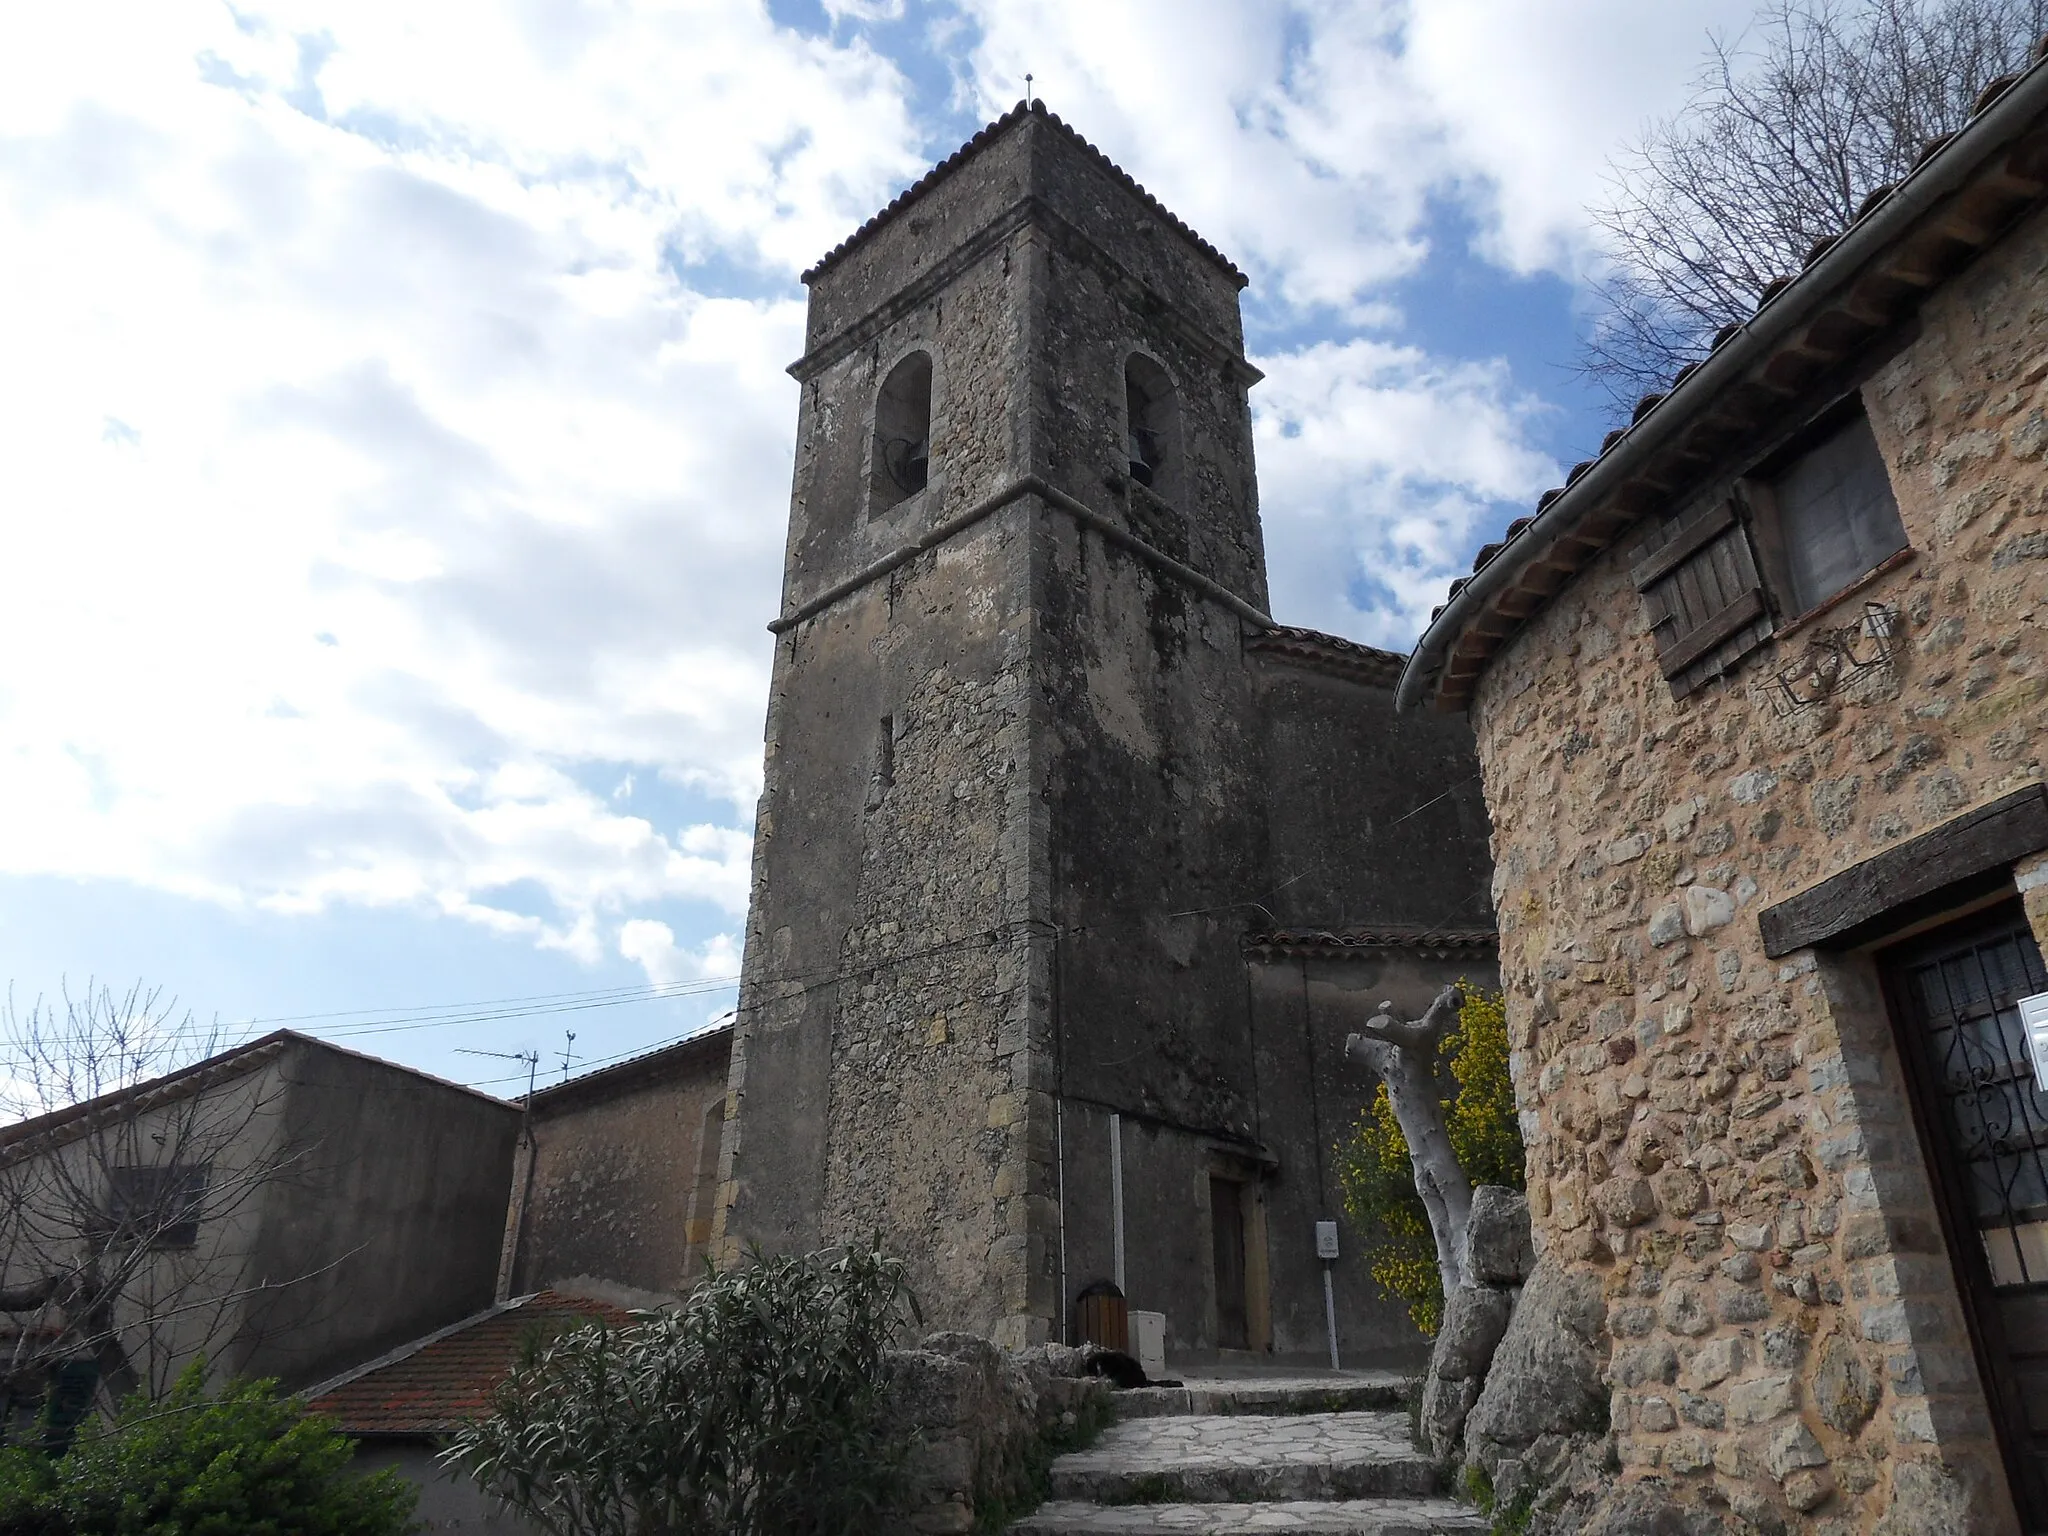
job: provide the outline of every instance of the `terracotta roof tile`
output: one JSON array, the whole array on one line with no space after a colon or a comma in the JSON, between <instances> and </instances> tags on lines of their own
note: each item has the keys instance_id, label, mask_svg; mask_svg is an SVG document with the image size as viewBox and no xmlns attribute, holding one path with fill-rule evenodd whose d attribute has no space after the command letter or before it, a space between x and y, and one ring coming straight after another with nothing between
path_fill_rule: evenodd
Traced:
<instances>
[{"instance_id":1,"label":"terracotta roof tile","mask_svg":"<svg viewBox=\"0 0 2048 1536\"><path fill-rule=\"evenodd\" d=\"M1377 687L1392 688L1408 658L1402 653L1379 649L1311 629L1278 625L1247 638L1246 651L1266 655L1309 669Z\"/></svg>"},{"instance_id":2,"label":"terracotta roof tile","mask_svg":"<svg viewBox=\"0 0 2048 1536\"><path fill-rule=\"evenodd\" d=\"M800 276L807 285L849 253L910 204L920 198L999 135L1027 115L1034 115L1060 130L1110 172L1155 213L1225 270L1241 289L1249 282L1247 276L1230 260L1171 211L1113 160L1050 110L1041 101L1021 102L987 125L861 225Z\"/></svg>"},{"instance_id":3,"label":"terracotta roof tile","mask_svg":"<svg viewBox=\"0 0 2048 1536\"><path fill-rule=\"evenodd\" d=\"M1240 945L1248 957L1263 960L1293 957L1367 958L1375 951L1391 948L1443 952L1492 952L1498 948L1498 934L1491 928L1458 928L1418 929L1393 927L1305 928L1281 928L1245 936Z\"/></svg>"},{"instance_id":4,"label":"terracotta roof tile","mask_svg":"<svg viewBox=\"0 0 2048 1536\"><path fill-rule=\"evenodd\" d=\"M318 1388L308 1395L308 1409L334 1419L347 1434L418 1436L445 1434L488 1411L491 1395L515 1365L527 1340L537 1334L550 1335L595 1319L619 1327L631 1321L632 1313L613 1304L544 1290L488 1310L406 1346Z\"/></svg>"}]
</instances>

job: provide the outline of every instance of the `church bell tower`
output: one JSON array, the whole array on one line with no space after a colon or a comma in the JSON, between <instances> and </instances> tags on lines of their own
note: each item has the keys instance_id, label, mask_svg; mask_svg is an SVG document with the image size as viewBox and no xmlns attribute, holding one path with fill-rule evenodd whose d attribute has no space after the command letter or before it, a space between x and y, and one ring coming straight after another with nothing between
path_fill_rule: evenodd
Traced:
<instances>
[{"instance_id":1,"label":"church bell tower","mask_svg":"<svg viewBox=\"0 0 2048 1536\"><path fill-rule=\"evenodd\" d=\"M1021 1345L1063 1335L1077 1289L1107 1265L1111 1165L1095 1144L1118 1135L1117 1188L1132 1191L1116 1261L1157 1265L1157 1305L1170 1306L1171 1274L1207 1275L1206 1228L1178 1213L1222 1160L1258 1158L1237 901L1265 858L1258 734L1244 639L1269 624L1247 392L1260 375L1244 359L1237 269L1039 103L996 120L812 268L796 460L720 1185L718 1243L793 1252L875 1237L909 1263L928 1321Z\"/></svg>"}]
</instances>

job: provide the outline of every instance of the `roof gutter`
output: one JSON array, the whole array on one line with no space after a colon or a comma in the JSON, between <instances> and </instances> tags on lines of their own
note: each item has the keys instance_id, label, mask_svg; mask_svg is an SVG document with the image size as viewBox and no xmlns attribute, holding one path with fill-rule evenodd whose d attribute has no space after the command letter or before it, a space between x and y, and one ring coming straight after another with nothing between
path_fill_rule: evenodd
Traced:
<instances>
[{"instance_id":1,"label":"roof gutter","mask_svg":"<svg viewBox=\"0 0 2048 1536\"><path fill-rule=\"evenodd\" d=\"M1835 293L1949 195L1957 191L1990 156L2007 145L2048 108L2048 62L2037 62L1865 216L1854 223L1816 262L1770 300L1691 374L1533 520L1528 528L1467 581L1418 640L1395 690L1396 709L1418 708L1434 692L1450 650L1469 625L1520 573L1576 530L1579 520L1625 483L1690 420L1691 413L1766 359L1794 329L1814 316Z\"/></svg>"}]
</instances>

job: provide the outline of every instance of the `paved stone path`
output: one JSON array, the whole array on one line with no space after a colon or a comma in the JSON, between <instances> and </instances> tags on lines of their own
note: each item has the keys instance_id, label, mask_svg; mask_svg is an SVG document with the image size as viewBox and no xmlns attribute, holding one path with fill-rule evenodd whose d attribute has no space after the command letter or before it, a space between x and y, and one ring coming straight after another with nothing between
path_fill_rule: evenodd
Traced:
<instances>
[{"instance_id":1,"label":"paved stone path","mask_svg":"<svg viewBox=\"0 0 2048 1536\"><path fill-rule=\"evenodd\" d=\"M1289 1376L1187 1377L1179 1387L1147 1388L1117 1393L1116 1402L1120 1418L1130 1418L1169 1414L1291 1414L1305 1411L1404 1410L1414 1378L1390 1371L1357 1371L1336 1373L1326 1372Z\"/></svg>"},{"instance_id":2,"label":"paved stone path","mask_svg":"<svg viewBox=\"0 0 2048 1536\"><path fill-rule=\"evenodd\" d=\"M1373 1411L1282 1416L1193 1415L1140 1418L1114 1425L1091 1449L1059 1458L1051 1470L1054 1497L1116 1503L1136 1497L1202 1502L1346 1499L1378 1494L1426 1495L1436 1492L1437 1468L1411 1447L1406 1414Z\"/></svg>"},{"instance_id":3,"label":"paved stone path","mask_svg":"<svg viewBox=\"0 0 2048 1536\"><path fill-rule=\"evenodd\" d=\"M1354 1380L1332 1377L1190 1380L1183 1387L1117 1394L1121 1421L1087 1450L1060 1457L1051 1468L1052 1500L1012 1528L1012 1536L1140 1536L1151 1532L1214 1536L1280 1531L1300 1536L1446 1536L1487 1530L1477 1511L1436 1495L1439 1470L1411 1446L1407 1412L1382 1405L1405 1394L1401 1380L1347 1372ZM1328 1411L1334 1399L1349 1411Z\"/></svg>"},{"instance_id":4,"label":"paved stone path","mask_svg":"<svg viewBox=\"0 0 2048 1536\"><path fill-rule=\"evenodd\" d=\"M1235 1536L1239 1533L1282 1532L1297 1536L1447 1536L1487 1532L1489 1522L1475 1509L1443 1499L1390 1498L1324 1502L1298 1501L1233 1504L1172 1504L1109 1506L1063 1501L1050 1502L1013 1528L1013 1536L1143 1536L1147 1533L1184 1533L1188 1536Z\"/></svg>"}]
</instances>

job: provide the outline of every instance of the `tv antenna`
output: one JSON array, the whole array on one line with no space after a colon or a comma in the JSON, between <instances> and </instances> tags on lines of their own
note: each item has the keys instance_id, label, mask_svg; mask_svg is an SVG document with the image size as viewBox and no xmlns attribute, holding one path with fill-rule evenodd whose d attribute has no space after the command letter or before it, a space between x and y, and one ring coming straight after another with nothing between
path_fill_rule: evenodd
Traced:
<instances>
[{"instance_id":1,"label":"tv antenna","mask_svg":"<svg viewBox=\"0 0 2048 1536\"><path fill-rule=\"evenodd\" d=\"M524 1063L529 1068L529 1082L528 1095L529 1101L534 1092L539 1053L536 1049L509 1053L470 1048L456 1048L456 1054L469 1054Z\"/></svg>"},{"instance_id":2,"label":"tv antenna","mask_svg":"<svg viewBox=\"0 0 2048 1536\"><path fill-rule=\"evenodd\" d=\"M575 1059L573 1053L573 1043L576 1037L576 1032L568 1029L565 1033L565 1044L560 1054L563 1079L566 1083L568 1078L572 1061Z\"/></svg>"}]
</instances>

